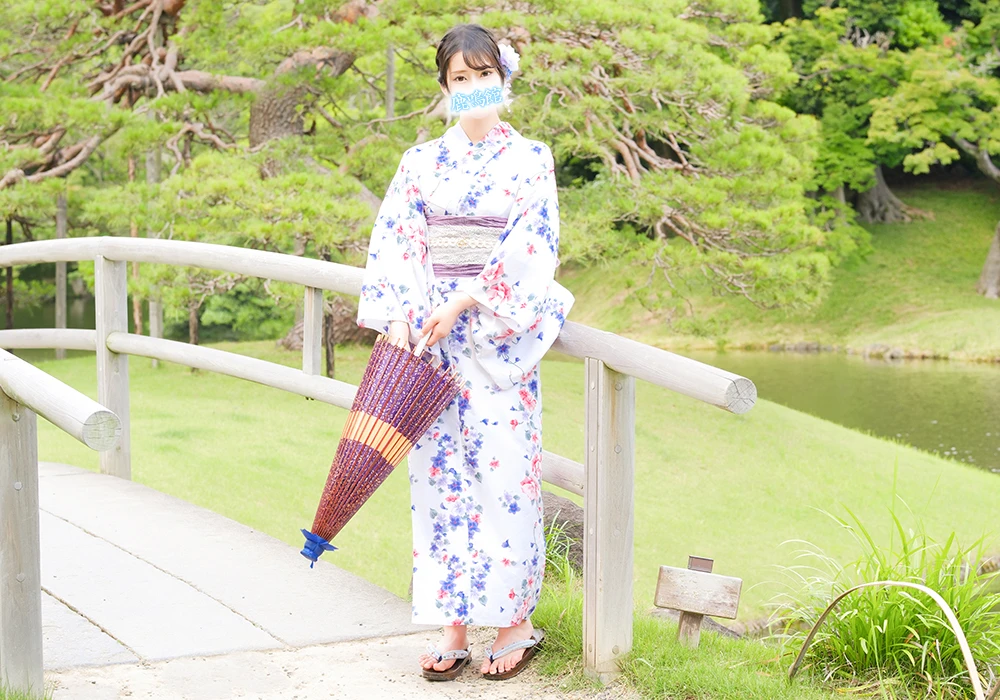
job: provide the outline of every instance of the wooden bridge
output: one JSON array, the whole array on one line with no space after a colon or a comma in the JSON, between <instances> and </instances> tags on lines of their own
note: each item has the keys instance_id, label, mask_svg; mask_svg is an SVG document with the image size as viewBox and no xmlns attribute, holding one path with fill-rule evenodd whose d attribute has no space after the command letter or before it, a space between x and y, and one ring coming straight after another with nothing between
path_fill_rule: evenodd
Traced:
<instances>
[{"instance_id":1,"label":"wooden bridge","mask_svg":"<svg viewBox=\"0 0 1000 700\"><path fill-rule=\"evenodd\" d=\"M359 295L363 271L359 268L283 254L201 243L137 238L97 237L30 242L0 247L0 267L93 260L95 265L96 329L33 329L0 331L0 349L54 348L96 351L99 399L95 402L5 351L0 351L0 518L5 525L0 553L0 680L15 688L41 689L43 677L43 603L64 616L53 593L42 594L41 537L47 530L78 538L88 527L46 506L44 487L40 517L40 484L55 483L59 468L46 467L39 478L35 413L100 452L102 488L110 488L108 477L131 480L128 355L138 355L229 375L349 409L357 387L321 375L323 290ZM582 496L585 504L583 650L587 672L606 681L617 673L617 662L632 646L635 378L642 379L739 414L748 411L756 402L756 388L747 378L575 322L567 322L553 349L585 361L585 463L546 451L543 456L543 480ZM302 370L206 347L128 333L126 264L133 261L210 269L303 285L305 317ZM185 555L184 541L199 538L198 522L206 511L191 510L189 522L170 534L169 566L136 531L131 533L134 556L170 576L175 569L189 575L210 564ZM140 490L124 490L114 509L72 497L72 489L89 482L78 473L63 481L62 503L81 522L100 517L116 537L125 537L127 517L139 507ZM219 594L228 596L222 605L263 634L279 629L239 607L236 600L258 590L240 571L233 545L218 541L218 558ZM140 627L144 616L173 614L169 611L154 612L140 601L144 579L120 557L119 586L110 597L118 599L118 613ZM384 608L376 594L355 607L366 635L418 630L400 628L399 598L389 621L379 621ZM296 608L295 596L283 592L271 613L311 623L317 613ZM320 586L336 586L347 574L327 563ZM337 622L332 634L350 628L355 618L330 609L328 619ZM248 551L264 551L274 544L258 532ZM369 584L355 580L350 584L370 595ZM88 644L82 633L64 644ZM129 554L122 542L101 540ZM190 651L206 640L189 639ZM128 648L114 650L130 661ZM288 631L270 635L280 640Z\"/></svg>"}]
</instances>

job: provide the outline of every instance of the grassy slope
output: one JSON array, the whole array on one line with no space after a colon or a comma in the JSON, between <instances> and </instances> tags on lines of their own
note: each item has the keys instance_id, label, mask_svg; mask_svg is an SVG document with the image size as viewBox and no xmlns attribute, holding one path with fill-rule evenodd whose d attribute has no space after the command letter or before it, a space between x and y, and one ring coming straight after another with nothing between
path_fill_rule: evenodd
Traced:
<instances>
[{"instance_id":1,"label":"grassy slope","mask_svg":"<svg viewBox=\"0 0 1000 700\"><path fill-rule=\"evenodd\" d=\"M677 623L637 612L633 620L633 648L622 660L623 682L642 697L660 700L691 700L704 698L714 700L823 700L844 696L834 687L822 687L814 674L808 668L789 684L787 677L791 653L797 651L797 644L780 644L749 639L729 639L713 634L703 634L698 649L689 649L676 640ZM564 559L549 567L541 601L532 618L533 623L546 630L546 648L538 659L540 671L547 676L555 676L564 690L589 689L595 697L604 697L599 683L586 677L582 668L583 651L581 634L583 601L582 582Z\"/></svg>"},{"instance_id":2,"label":"grassy slope","mask_svg":"<svg viewBox=\"0 0 1000 700\"><path fill-rule=\"evenodd\" d=\"M853 261L836 270L826 300L810 312L764 312L739 301L694 300L699 311L711 311L719 330L708 327L703 337L678 335L652 320L636 303L619 304L623 294L609 299L605 289L608 277L631 278L636 285L645 281L646 275L614 269L568 270L559 280L577 295L578 302L570 318L665 347L714 347L721 341L737 347L766 345L780 342L813 341L859 348L876 342L913 350L927 350L961 359L1000 358L1000 302L987 300L974 292L1000 213L1000 193L989 183L967 182L949 186L942 183L922 184L896 190L905 202L934 214L934 220L920 220L907 224L869 226L875 251L865 261Z\"/></svg>"},{"instance_id":3,"label":"grassy slope","mask_svg":"<svg viewBox=\"0 0 1000 700\"><path fill-rule=\"evenodd\" d=\"M816 509L838 510L841 502L855 511L878 536L888 537L894 463L899 462L899 494L932 534L940 537L955 529L966 542L995 527L996 498L1000 485L996 476L865 435L766 401L744 416L734 416L639 381L637 385L636 599L641 608L650 606L659 564L683 565L689 553L716 558L716 572L744 577L743 618L774 592L775 564L792 562L793 549L780 543L791 538L807 538L839 558L854 558L850 537ZM310 526L347 411L243 381L166 364L154 372L145 358L130 358L133 468L134 480L213 510L299 547L299 528ZM405 596L410 568L409 494L407 476L401 468L395 472L340 536L331 560ZM583 457L583 408L582 363L547 361L543 365L544 425L546 448L580 461ZM40 458L97 469L98 457L44 421L40 421ZM96 398L96 372L92 356L39 364L46 371ZM216 346L296 366L300 358L267 342L221 344ZM338 353L338 378L357 384L368 354L361 348L343 348Z\"/></svg>"}]
</instances>

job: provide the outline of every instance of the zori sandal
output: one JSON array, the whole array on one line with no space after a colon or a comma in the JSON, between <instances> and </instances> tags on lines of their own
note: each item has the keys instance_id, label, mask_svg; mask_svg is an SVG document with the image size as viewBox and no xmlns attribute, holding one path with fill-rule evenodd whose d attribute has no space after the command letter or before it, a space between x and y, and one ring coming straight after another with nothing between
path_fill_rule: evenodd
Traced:
<instances>
[{"instance_id":1,"label":"zori sandal","mask_svg":"<svg viewBox=\"0 0 1000 700\"><path fill-rule=\"evenodd\" d=\"M442 671L438 671L432 668L428 669L426 668L422 669L422 673L423 677L433 681L444 681L451 680L460 675L465 666L470 662L471 658L469 649L458 649L449 651L442 653L433 646L428 646L427 650L428 654L436 659L438 663L445 660L452 659L460 659L449 668Z\"/></svg>"},{"instance_id":2,"label":"zori sandal","mask_svg":"<svg viewBox=\"0 0 1000 700\"><path fill-rule=\"evenodd\" d=\"M539 648L545 636L544 631L540 629L534 629L531 638L510 644L494 653L491 646L486 647L486 654L492 666L493 661L519 649L527 648L522 657L515 666L504 672L493 674L488 672L481 675L490 680L504 680L514 677L523 670Z\"/></svg>"}]
</instances>

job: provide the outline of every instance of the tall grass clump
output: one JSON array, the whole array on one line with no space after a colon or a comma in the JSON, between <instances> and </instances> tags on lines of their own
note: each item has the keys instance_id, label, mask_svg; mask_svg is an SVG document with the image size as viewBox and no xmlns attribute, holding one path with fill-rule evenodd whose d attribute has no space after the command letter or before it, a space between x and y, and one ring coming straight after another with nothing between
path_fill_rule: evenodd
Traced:
<instances>
[{"instance_id":1,"label":"tall grass clump","mask_svg":"<svg viewBox=\"0 0 1000 700\"><path fill-rule=\"evenodd\" d=\"M51 700L52 694L50 690L46 689L43 696L35 695L37 694L26 693L20 690L15 690L5 683L0 678L0 700Z\"/></svg>"},{"instance_id":2,"label":"tall grass clump","mask_svg":"<svg viewBox=\"0 0 1000 700\"><path fill-rule=\"evenodd\" d=\"M923 585L939 594L954 612L970 646L983 688L995 685L1000 655L1000 579L997 572L988 573L978 564L986 559L983 538L963 548L952 533L943 543L936 542L921 529L906 529L893 510L889 545L882 548L856 515L846 508L849 520L827 513L852 535L862 552L857 560L844 566L806 541L793 541L804 545L795 558L803 563L781 568L789 580L787 589L771 600L780 635L788 642L787 653L798 653L807 634L833 599L859 583L883 581L909 582ZM825 680L874 689L883 697L972 698L973 691L959 642L940 607L925 592L899 587L871 587L852 592L827 617L808 650L804 662Z\"/></svg>"}]
</instances>

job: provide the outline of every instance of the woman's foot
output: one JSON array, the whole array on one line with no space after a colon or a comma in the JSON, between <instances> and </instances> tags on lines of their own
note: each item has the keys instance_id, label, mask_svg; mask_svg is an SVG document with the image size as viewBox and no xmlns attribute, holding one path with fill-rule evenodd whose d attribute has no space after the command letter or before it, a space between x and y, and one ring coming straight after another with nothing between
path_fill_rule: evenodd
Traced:
<instances>
[{"instance_id":1,"label":"woman's foot","mask_svg":"<svg viewBox=\"0 0 1000 700\"><path fill-rule=\"evenodd\" d=\"M464 624L459 626L448 626L443 629L444 637L438 649L441 653L457 649L462 650L468 648L467 628ZM438 671L444 671L452 667L459 660L455 659L447 659L437 662L435 658L428 653L424 653L419 657L419 662L424 669L432 669Z\"/></svg>"},{"instance_id":2,"label":"woman's foot","mask_svg":"<svg viewBox=\"0 0 1000 700\"><path fill-rule=\"evenodd\" d=\"M526 619L516 626L500 628L495 642L492 647L494 653L500 650L509 644L520 641L530 639L534 630L532 623ZM521 659L527 649L518 649L492 662L486 657L480 670L484 674L493 674L506 672L515 666Z\"/></svg>"}]
</instances>

